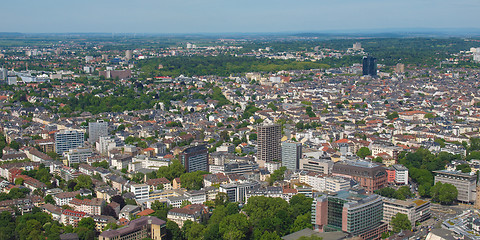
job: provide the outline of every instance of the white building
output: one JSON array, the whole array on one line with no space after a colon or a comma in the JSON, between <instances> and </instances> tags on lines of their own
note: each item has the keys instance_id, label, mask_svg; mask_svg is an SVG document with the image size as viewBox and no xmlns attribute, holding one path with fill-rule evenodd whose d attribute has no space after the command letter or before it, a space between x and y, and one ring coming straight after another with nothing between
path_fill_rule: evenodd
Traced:
<instances>
[{"instance_id":1,"label":"white building","mask_svg":"<svg viewBox=\"0 0 480 240\"><path fill-rule=\"evenodd\" d=\"M405 166L398 164L393 165L393 167L395 170L395 183L398 184L407 185L408 183L408 179L409 173L408 168L405 167Z\"/></svg>"},{"instance_id":2,"label":"white building","mask_svg":"<svg viewBox=\"0 0 480 240\"><path fill-rule=\"evenodd\" d=\"M145 184L133 184L131 185L130 186L130 190L135 196L136 200L145 200L149 198L149 186Z\"/></svg>"}]
</instances>

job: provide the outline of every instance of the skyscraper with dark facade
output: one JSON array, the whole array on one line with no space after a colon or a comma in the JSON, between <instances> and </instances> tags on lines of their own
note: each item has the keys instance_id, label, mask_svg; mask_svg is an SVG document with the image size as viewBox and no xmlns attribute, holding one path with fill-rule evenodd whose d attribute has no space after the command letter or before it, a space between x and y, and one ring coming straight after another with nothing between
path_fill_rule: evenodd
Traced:
<instances>
[{"instance_id":1,"label":"skyscraper with dark facade","mask_svg":"<svg viewBox=\"0 0 480 240\"><path fill-rule=\"evenodd\" d=\"M368 75L374 77L372 76L377 76L377 63L376 58L369 56L364 56L363 59L363 76Z\"/></svg>"},{"instance_id":2,"label":"skyscraper with dark facade","mask_svg":"<svg viewBox=\"0 0 480 240\"><path fill-rule=\"evenodd\" d=\"M192 172L199 171L199 170L208 172L209 170L208 164L209 154L206 145L199 145L197 146L193 146L186 149L181 153L180 154L180 158L181 162L184 166L187 172Z\"/></svg>"},{"instance_id":3,"label":"skyscraper with dark facade","mask_svg":"<svg viewBox=\"0 0 480 240\"><path fill-rule=\"evenodd\" d=\"M266 162L273 161L282 161L281 154L281 126L277 124L273 124L271 125L259 125L257 128L257 136L258 134L257 141L257 160Z\"/></svg>"}]
</instances>

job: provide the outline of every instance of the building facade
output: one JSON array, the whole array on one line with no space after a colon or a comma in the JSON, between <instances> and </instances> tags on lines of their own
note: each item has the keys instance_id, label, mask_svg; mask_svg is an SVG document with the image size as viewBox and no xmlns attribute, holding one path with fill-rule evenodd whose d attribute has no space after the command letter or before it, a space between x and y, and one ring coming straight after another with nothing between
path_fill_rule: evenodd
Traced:
<instances>
[{"instance_id":1,"label":"building facade","mask_svg":"<svg viewBox=\"0 0 480 240\"><path fill-rule=\"evenodd\" d=\"M84 145L84 133L79 131L73 130L62 130L60 131L55 133L55 147L57 154L62 154L65 152L78 147L83 147Z\"/></svg>"},{"instance_id":2,"label":"building facade","mask_svg":"<svg viewBox=\"0 0 480 240\"><path fill-rule=\"evenodd\" d=\"M301 143L293 142L282 142L281 145L281 150L282 162L282 166L285 166L286 168L294 171L300 168L300 160L302 156L302 145Z\"/></svg>"},{"instance_id":3,"label":"building facade","mask_svg":"<svg viewBox=\"0 0 480 240\"><path fill-rule=\"evenodd\" d=\"M384 167L375 163L368 162L364 161L344 161L340 162L336 162L333 166L332 174L338 176L348 177L353 179L359 183L359 185L366 189L368 192L372 193L376 190L380 189L386 186L387 180L387 175L386 171Z\"/></svg>"},{"instance_id":4,"label":"building facade","mask_svg":"<svg viewBox=\"0 0 480 240\"><path fill-rule=\"evenodd\" d=\"M455 171L439 170L440 171L434 171L435 175L436 173L435 179L435 183L439 182L444 183L448 183L453 185L457 188L458 192L457 200L463 202L470 203L474 203L476 198L476 185L477 179L476 175L471 175L468 173L463 173Z\"/></svg>"},{"instance_id":5,"label":"building facade","mask_svg":"<svg viewBox=\"0 0 480 240\"><path fill-rule=\"evenodd\" d=\"M387 225L382 222L383 216L383 202L380 196L375 194L367 195L352 191L341 191L334 193L317 197L312 204L312 224L315 230L324 232L341 231L366 239L377 239L381 238L381 234L387 230Z\"/></svg>"},{"instance_id":6,"label":"building facade","mask_svg":"<svg viewBox=\"0 0 480 240\"><path fill-rule=\"evenodd\" d=\"M208 172L209 170L208 164L209 154L206 145L200 145L196 146L190 147L186 149L181 153L180 154L180 158L181 162L184 166L185 167L187 172L203 171Z\"/></svg>"},{"instance_id":7,"label":"building facade","mask_svg":"<svg viewBox=\"0 0 480 240\"><path fill-rule=\"evenodd\" d=\"M276 124L271 125L259 125L257 128L257 161L265 162L274 161L279 161L282 159L281 154L281 126Z\"/></svg>"},{"instance_id":8,"label":"building facade","mask_svg":"<svg viewBox=\"0 0 480 240\"><path fill-rule=\"evenodd\" d=\"M364 56L363 59L363 66L362 71L364 76L366 75L373 76L377 76L377 63L376 58L369 56Z\"/></svg>"},{"instance_id":9,"label":"building facade","mask_svg":"<svg viewBox=\"0 0 480 240\"><path fill-rule=\"evenodd\" d=\"M89 142L92 143L99 141L99 137L103 137L108 136L108 122L104 122L103 120L97 120L97 122L89 122L88 124L89 138Z\"/></svg>"}]
</instances>

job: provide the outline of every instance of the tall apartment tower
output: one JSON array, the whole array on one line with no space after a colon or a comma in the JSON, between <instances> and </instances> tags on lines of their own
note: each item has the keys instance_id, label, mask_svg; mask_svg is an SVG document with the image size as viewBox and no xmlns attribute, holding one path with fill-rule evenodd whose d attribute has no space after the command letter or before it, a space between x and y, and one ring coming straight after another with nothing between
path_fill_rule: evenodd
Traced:
<instances>
[{"instance_id":1,"label":"tall apartment tower","mask_svg":"<svg viewBox=\"0 0 480 240\"><path fill-rule=\"evenodd\" d=\"M376 58L369 56L364 56L363 59L363 73L364 77L366 75L373 76L371 77L377 76L377 63Z\"/></svg>"},{"instance_id":2,"label":"tall apartment tower","mask_svg":"<svg viewBox=\"0 0 480 240\"><path fill-rule=\"evenodd\" d=\"M208 172L209 170L208 164L209 154L206 145L200 145L196 146L193 146L186 149L183 152L179 154L181 162L184 166L187 172L192 172L199 171L199 170Z\"/></svg>"},{"instance_id":3,"label":"tall apartment tower","mask_svg":"<svg viewBox=\"0 0 480 240\"><path fill-rule=\"evenodd\" d=\"M56 153L60 154L60 156L64 152L71 150L69 149L74 149L78 147L83 147L84 145L84 134L85 133L74 130L62 130L60 131L55 133L55 143Z\"/></svg>"},{"instance_id":4,"label":"tall apartment tower","mask_svg":"<svg viewBox=\"0 0 480 240\"><path fill-rule=\"evenodd\" d=\"M281 150L282 166L285 166L286 168L294 171L300 168L300 160L302 156L302 145L301 143L291 142L282 142L281 145Z\"/></svg>"},{"instance_id":5,"label":"tall apartment tower","mask_svg":"<svg viewBox=\"0 0 480 240\"><path fill-rule=\"evenodd\" d=\"M259 125L257 128L257 160L266 162L269 161L275 161L273 160L279 161L282 159L281 154L281 126L277 124L271 125Z\"/></svg>"},{"instance_id":6,"label":"tall apartment tower","mask_svg":"<svg viewBox=\"0 0 480 240\"><path fill-rule=\"evenodd\" d=\"M94 143L98 141L100 137L108 136L108 122L104 122L103 120L97 120L97 122L89 122L88 126L89 134L89 141L90 143Z\"/></svg>"}]
</instances>

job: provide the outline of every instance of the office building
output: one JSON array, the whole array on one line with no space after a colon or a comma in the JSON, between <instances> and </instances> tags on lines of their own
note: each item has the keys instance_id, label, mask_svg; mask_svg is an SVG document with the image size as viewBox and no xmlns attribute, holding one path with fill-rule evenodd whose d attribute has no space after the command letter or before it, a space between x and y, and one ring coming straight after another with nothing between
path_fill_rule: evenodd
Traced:
<instances>
[{"instance_id":1,"label":"office building","mask_svg":"<svg viewBox=\"0 0 480 240\"><path fill-rule=\"evenodd\" d=\"M363 59L363 73L364 77L366 75L373 76L371 77L377 76L377 63L376 58L369 56L364 56Z\"/></svg>"},{"instance_id":2,"label":"office building","mask_svg":"<svg viewBox=\"0 0 480 240\"><path fill-rule=\"evenodd\" d=\"M285 166L286 168L294 171L300 168L300 159L302 156L302 145L301 143L291 142L282 142L281 145L282 155L281 153L282 159L282 166Z\"/></svg>"},{"instance_id":3,"label":"office building","mask_svg":"<svg viewBox=\"0 0 480 240\"><path fill-rule=\"evenodd\" d=\"M230 202L245 202L247 198L246 197L247 191L253 189L258 188L260 184L259 183L255 181L250 181L252 182L244 182L242 183L238 182L223 184L221 184L219 188L219 192L221 192L226 193Z\"/></svg>"},{"instance_id":4,"label":"office building","mask_svg":"<svg viewBox=\"0 0 480 240\"><path fill-rule=\"evenodd\" d=\"M73 164L83 163L87 162L88 158L92 156L92 151L90 148L84 147L78 147L80 148L71 149L66 152L64 152L64 156L67 160L68 161L68 165L71 166Z\"/></svg>"},{"instance_id":5,"label":"office building","mask_svg":"<svg viewBox=\"0 0 480 240\"><path fill-rule=\"evenodd\" d=\"M383 222L389 224L389 228L391 231L392 227L390 225L391 220L395 215L399 213L407 215L408 218L411 222L411 226L415 226L415 223L423 221L429 218L431 214L430 209L431 205L429 201L422 200L420 199L403 201L403 200L384 198L383 201Z\"/></svg>"},{"instance_id":6,"label":"office building","mask_svg":"<svg viewBox=\"0 0 480 240\"><path fill-rule=\"evenodd\" d=\"M387 175L386 171L384 167L378 164L370 162L362 161L342 161L334 163L332 171L332 175L351 178L358 182L361 187L365 188L368 192L372 193L376 190L380 189L386 186L387 180Z\"/></svg>"},{"instance_id":7,"label":"office building","mask_svg":"<svg viewBox=\"0 0 480 240\"><path fill-rule=\"evenodd\" d=\"M457 189L458 193L457 200L461 202L470 203L474 203L476 198L476 188L477 176L469 173L461 173L460 171L456 171L438 170L440 171L434 171L435 175L436 173L435 179L435 183L439 182L444 183L448 183L454 185Z\"/></svg>"},{"instance_id":8,"label":"office building","mask_svg":"<svg viewBox=\"0 0 480 240\"><path fill-rule=\"evenodd\" d=\"M395 183L401 185L407 185L408 183L408 178L409 174L408 168L400 164L396 164L392 166L395 172Z\"/></svg>"},{"instance_id":9,"label":"office building","mask_svg":"<svg viewBox=\"0 0 480 240\"><path fill-rule=\"evenodd\" d=\"M108 136L108 122L104 122L103 120L97 120L97 122L90 122L88 123L89 137L89 142L92 143L99 141L99 138L102 137Z\"/></svg>"},{"instance_id":10,"label":"office building","mask_svg":"<svg viewBox=\"0 0 480 240\"><path fill-rule=\"evenodd\" d=\"M209 170L208 164L209 154L206 145L199 145L197 146L193 146L186 149L181 153L180 154L180 158L181 162L184 166L187 172L204 171L208 172Z\"/></svg>"},{"instance_id":11,"label":"office building","mask_svg":"<svg viewBox=\"0 0 480 240\"><path fill-rule=\"evenodd\" d=\"M73 130L62 130L60 131L55 133L55 148L57 153L61 155L65 152L78 147L83 147L84 145L84 133L79 131Z\"/></svg>"},{"instance_id":12,"label":"office building","mask_svg":"<svg viewBox=\"0 0 480 240\"><path fill-rule=\"evenodd\" d=\"M131 192L135 195L135 199L138 201L144 200L149 198L149 186L146 184L133 184L131 185L130 186L130 192Z\"/></svg>"},{"instance_id":13,"label":"office building","mask_svg":"<svg viewBox=\"0 0 480 240\"><path fill-rule=\"evenodd\" d=\"M300 169L301 169L318 173L325 174L330 174L333 166L334 164L331 158L323 158L319 159L313 158L302 158L300 161Z\"/></svg>"},{"instance_id":14,"label":"office building","mask_svg":"<svg viewBox=\"0 0 480 240\"><path fill-rule=\"evenodd\" d=\"M265 162L272 161L281 161L281 126L276 124L271 125L259 125L257 128L257 161Z\"/></svg>"},{"instance_id":15,"label":"office building","mask_svg":"<svg viewBox=\"0 0 480 240\"><path fill-rule=\"evenodd\" d=\"M96 147L97 151L101 154L108 154L108 152L118 147L124 146L124 142L118 137L114 136L101 136L96 143Z\"/></svg>"},{"instance_id":16,"label":"office building","mask_svg":"<svg viewBox=\"0 0 480 240\"><path fill-rule=\"evenodd\" d=\"M158 240L166 239L166 223L165 221L153 216L144 216L142 217L128 222L126 226L113 230L108 230L101 233L98 240L139 240L147 238Z\"/></svg>"},{"instance_id":17,"label":"office building","mask_svg":"<svg viewBox=\"0 0 480 240\"><path fill-rule=\"evenodd\" d=\"M312 206L312 224L315 230L323 232L327 232L342 231L346 233L366 239L379 239L382 233L387 231L387 224L382 222L383 216L383 205L382 198L378 195L374 194L370 195L366 195L355 191L339 191L339 192L323 195L314 199Z\"/></svg>"}]
</instances>

